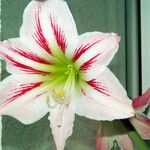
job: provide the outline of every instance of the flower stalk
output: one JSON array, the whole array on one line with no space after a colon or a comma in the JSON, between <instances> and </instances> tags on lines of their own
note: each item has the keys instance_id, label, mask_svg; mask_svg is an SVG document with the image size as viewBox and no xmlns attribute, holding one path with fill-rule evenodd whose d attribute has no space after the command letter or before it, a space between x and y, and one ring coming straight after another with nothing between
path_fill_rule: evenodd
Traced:
<instances>
[{"instance_id":1,"label":"flower stalk","mask_svg":"<svg viewBox=\"0 0 150 150\"><path fill-rule=\"evenodd\" d=\"M149 148L147 144L145 142L140 136L137 132L138 131L128 131L127 133L129 137L130 137L133 142L135 146L136 147L140 150L149 150Z\"/></svg>"}]
</instances>

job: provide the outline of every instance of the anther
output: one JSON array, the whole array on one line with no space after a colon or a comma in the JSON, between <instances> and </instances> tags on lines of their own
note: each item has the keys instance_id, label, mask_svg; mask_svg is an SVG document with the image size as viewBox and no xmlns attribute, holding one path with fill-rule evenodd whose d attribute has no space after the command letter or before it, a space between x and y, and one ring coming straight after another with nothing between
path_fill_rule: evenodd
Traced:
<instances>
[{"instance_id":1,"label":"anther","mask_svg":"<svg viewBox=\"0 0 150 150\"><path fill-rule=\"evenodd\" d=\"M49 108L52 109L57 108L55 107L59 104L55 103L55 105L51 106L49 102L50 102L50 97L48 96L46 96L46 103Z\"/></svg>"},{"instance_id":2,"label":"anther","mask_svg":"<svg viewBox=\"0 0 150 150\"><path fill-rule=\"evenodd\" d=\"M59 92L54 94L54 96L57 97L55 98L59 100L63 98L65 94L64 90L62 90Z\"/></svg>"}]
</instances>

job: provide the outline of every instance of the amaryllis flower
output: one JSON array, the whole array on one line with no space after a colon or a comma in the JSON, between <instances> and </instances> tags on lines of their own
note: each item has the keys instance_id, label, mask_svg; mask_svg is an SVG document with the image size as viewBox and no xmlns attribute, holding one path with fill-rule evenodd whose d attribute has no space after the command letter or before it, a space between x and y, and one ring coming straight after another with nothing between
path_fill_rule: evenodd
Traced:
<instances>
[{"instance_id":1,"label":"amaryllis flower","mask_svg":"<svg viewBox=\"0 0 150 150\"><path fill-rule=\"evenodd\" d=\"M135 117L130 118L130 121L131 123L143 139L150 139L150 117L148 113L148 116L143 113L148 106L149 108L150 94L150 87L144 94L140 96L133 99L132 104L133 108L134 108L136 113Z\"/></svg>"},{"instance_id":2,"label":"amaryllis flower","mask_svg":"<svg viewBox=\"0 0 150 150\"><path fill-rule=\"evenodd\" d=\"M143 145L144 142L138 139L137 136L134 139L130 133L130 137L128 136L128 132L126 128L121 122L122 121L116 120L118 121L108 122L110 121L101 122L100 125L97 135L96 142L96 150L110 150L113 148L117 148L117 146L122 150L133 150L135 149L135 145L133 144L137 144L138 149L145 149L144 146L148 149L146 145ZM136 114L135 116L130 118L129 120L130 122L138 133L141 137L141 138L146 140L149 139L150 139L150 118L143 113L148 105L150 100L150 88L142 95L137 97L132 100L132 105L136 112Z\"/></svg>"},{"instance_id":3,"label":"amaryllis flower","mask_svg":"<svg viewBox=\"0 0 150 150\"><path fill-rule=\"evenodd\" d=\"M125 128L121 122L122 121L116 120L114 121L101 121L100 124L96 139L96 150L115 150L119 149L124 150L134 150L133 142L127 134L127 132Z\"/></svg>"},{"instance_id":4,"label":"amaryllis flower","mask_svg":"<svg viewBox=\"0 0 150 150\"><path fill-rule=\"evenodd\" d=\"M25 10L24 13L22 26L20 30L20 37L2 42L0 46L0 52L1 56L7 63L7 71L12 74L1 82L0 89L0 113L4 115L8 115L13 117L25 124L33 123L43 117L46 113L50 112L49 118L57 149L58 150L62 150L64 147L66 139L72 134L73 122L76 114L92 119L99 120L111 120L124 118L128 118L134 116L134 111L130 100L127 96L126 92L117 79L107 67L107 66L117 51L120 38L116 33L89 32L79 36L72 16L65 1L61 0L48 0L44 2L39 2L32 0Z\"/></svg>"}]
</instances>

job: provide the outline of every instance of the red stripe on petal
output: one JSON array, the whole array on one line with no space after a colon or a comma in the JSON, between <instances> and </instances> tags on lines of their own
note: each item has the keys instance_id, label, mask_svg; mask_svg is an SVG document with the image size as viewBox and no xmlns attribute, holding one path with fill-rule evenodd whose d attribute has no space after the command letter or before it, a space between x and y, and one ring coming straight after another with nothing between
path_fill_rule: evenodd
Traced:
<instances>
[{"instance_id":1,"label":"red stripe on petal","mask_svg":"<svg viewBox=\"0 0 150 150\"><path fill-rule=\"evenodd\" d=\"M24 57L36 62L44 64L52 64L46 60L43 58L42 58L35 54L29 52L25 52L25 49L24 51L20 49L11 47L8 47L7 45L3 45L11 51Z\"/></svg>"},{"instance_id":2,"label":"red stripe on petal","mask_svg":"<svg viewBox=\"0 0 150 150\"><path fill-rule=\"evenodd\" d=\"M103 85L99 82L95 82L97 81L94 79L93 80L87 81L88 86L89 85L99 92L105 94L106 96L110 96L110 92L106 87L102 86Z\"/></svg>"},{"instance_id":3,"label":"red stripe on petal","mask_svg":"<svg viewBox=\"0 0 150 150\"><path fill-rule=\"evenodd\" d=\"M30 73L37 74L41 74L44 75L49 73L47 72L35 69L31 67L16 61L11 57L6 54L2 52L0 52L0 53L3 57L9 61L9 63L16 67L17 67L22 71L23 71Z\"/></svg>"},{"instance_id":4,"label":"red stripe on petal","mask_svg":"<svg viewBox=\"0 0 150 150\"><path fill-rule=\"evenodd\" d=\"M33 37L39 46L43 48L45 51L46 49L46 53L47 51L50 55L51 53L51 51L48 45L48 43L44 36L41 26L39 15L41 10L41 5L39 5L37 14L35 14L36 28L37 26L36 32Z\"/></svg>"},{"instance_id":5,"label":"red stripe on petal","mask_svg":"<svg viewBox=\"0 0 150 150\"><path fill-rule=\"evenodd\" d=\"M67 46L65 35L63 30L59 27L54 18L53 19L51 15L50 18L50 20L51 26L53 30L53 32L55 36L56 41L58 45L61 49L64 54L65 52L65 50Z\"/></svg>"},{"instance_id":6,"label":"red stripe on petal","mask_svg":"<svg viewBox=\"0 0 150 150\"><path fill-rule=\"evenodd\" d=\"M150 87L144 94L140 96L133 99L132 101L132 105L135 110L144 108L148 106L150 99Z\"/></svg>"},{"instance_id":7,"label":"red stripe on petal","mask_svg":"<svg viewBox=\"0 0 150 150\"><path fill-rule=\"evenodd\" d=\"M136 113L135 118L141 121L150 125L150 119L144 114L137 114Z\"/></svg>"},{"instance_id":8,"label":"red stripe on petal","mask_svg":"<svg viewBox=\"0 0 150 150\"><path fill-rule=\"evenodd\" d=\"M80 68L81 71L83 71L87 70L92 67L92 64L96 62L97 58L100 54L98 54L83 64Z\"/></svg>"},{"instance_id":9,"label":"red stripe on petal","mask_svg":"<svg viewBox=\"0 0 150 150\"><path fill-rule=\"evenodd\" d=\"M76 50L73 58L72 59L73 63L74 62L83 54L88 50L98 43L99 42L102 40L99 40L93 43L87 43L86 45L82 45Z\"/></svg>"},{"instance_id":10,"label":"red stripe on petal","mask_svg":"<svg viewBox=\"0 0 150 150\"><path fill-rule=\"evenodd\" d=\"M33 99L37 99L42 95L43 95L47 93L47 91L42 93L41 93L35 96Z\"/></svg>"},{"instance_id":11,"label":"red stripe on petal","mask_svg":"<svg viewBox=\"0 0 150 150\"><path fill-rule=\"evenodd\" d=\"M12 102L16 99L20 97L21 96L22 96L28 92L40 86L43 82L40 82L36 83L24 84L20 85L20 87L16 89L13 90L15 91L10 91L14 93L14 95L8 99L7 100L2 106L3 107Z\"/></svg>"}]
</instances>

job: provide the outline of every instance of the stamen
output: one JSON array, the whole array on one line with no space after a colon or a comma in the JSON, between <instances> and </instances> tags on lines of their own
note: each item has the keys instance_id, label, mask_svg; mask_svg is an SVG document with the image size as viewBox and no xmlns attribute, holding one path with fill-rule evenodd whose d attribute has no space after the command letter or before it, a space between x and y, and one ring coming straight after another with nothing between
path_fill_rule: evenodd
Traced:
<instances>
[{"instance_id":1,"label":"stamen","mask_svg":"<svg viewBox=\"0 0 150 150\"><path fill-rule=\"evenodd\" d=\"M61 92L55 93L54 97L55 95L56 99L60 100L64 97L65 93L64 90L59 91Z\"/></svg>"},{"instance_id":2,"label":"stamen","mask_svg":"<svg viewBox=\"0 0 150 150\"><path fill-rule=\"evenodd\" d=\"M58 104L60 105L60 110L58 115L57 124L59 125L57 125L59 129L62 125L62 119L65 107L68 108L69 102L67 97L65 97L65 91L63 90L60 91L56 93L54 90L52 93L52 98L54 99L55 103L54 107L53 105L52 107L49 102L50 101L50 97L48 95L46 98L46 102L49 108L54 108L59 105Z\"/></svg>"},{"instance_id":3,"label":"stamen","mask_svg":"<svg viewBox=\"0 0 150 150\"><path fill-rule=\"evenodd\" d=\"M55 103L59 104L63 104L64 102L65 96L65 92L66 91L62 90L56 93L54 90L51 94L52 96L52 97L55 102Z\"/></svg>"},{"instance_id":4,"label":"stamen","mask_svg":"<svg viewBox=\"0 0 150 150\"><path fill-rule=\"evenodd\" d=\"M59 104L55 103L55 105L51 106L49 102L50 102L50 97L48 96L46 96L46 103L49 108L52 109L57 108L55 107Z\"/></svg>"},{"instance_id":5,"label":"stamen","mask_svg":"<svg viewBox=\"0 0 150 150\"><path fill-rule=\"evenodd\" d=\"M60 109L58 118L57 123L58 121L58 125L57 125L59 129L62 125L62 121L63 117L62 119L64 111L66 105L60 105Z\"/></svg>"}]
</instances>

